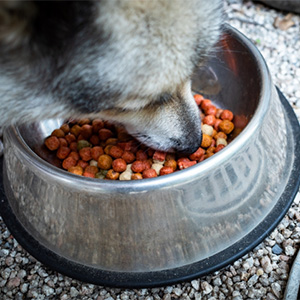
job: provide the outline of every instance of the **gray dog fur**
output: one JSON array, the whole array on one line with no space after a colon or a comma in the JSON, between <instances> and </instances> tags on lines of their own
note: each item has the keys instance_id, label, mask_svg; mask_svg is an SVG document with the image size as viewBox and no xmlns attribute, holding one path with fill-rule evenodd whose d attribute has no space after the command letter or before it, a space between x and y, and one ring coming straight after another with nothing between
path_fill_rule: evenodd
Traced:
<instances>
[{"instance_id":1,"label":"gray dog fur","mask_svg":"<svg viewBox=\"0 0 300 300\"><path fill-rule=\"evenodd\" d=\"M201 123L198 110L193 100L190 83L190 77L195 66L209 56L219 37L222 20L222 2L218 0L175 0L169 1L157 0L153 1L137 0L109 0L69 2L51 1L14 1L0 1L0 126L18 122L27 122L46 118L97 117L124 125L130 133L149 146L163 150L186 151L191 152L197 149L201 141Z\"/></svg>"}]
</instances>

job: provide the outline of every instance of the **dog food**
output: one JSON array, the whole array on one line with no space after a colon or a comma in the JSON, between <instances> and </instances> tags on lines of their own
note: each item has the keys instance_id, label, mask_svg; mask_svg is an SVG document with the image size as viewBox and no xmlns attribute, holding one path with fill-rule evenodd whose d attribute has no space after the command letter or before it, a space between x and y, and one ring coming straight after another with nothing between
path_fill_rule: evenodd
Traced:
<instances>
[{"instance_id":1,"label":"dog food","mask_svg":"<svg viewBox=\"0 0 300 300\"><path fill-rule=\"evenodd\" d=\"M233 121L234 116L231 111L217 108L209 99L205 99L201 94L195 94L194 98L201 111L203 137L201 147L194 153L187 156L180 154L163 152L154 150L142 145L128 134L123 128L116 127L110 123L99 120L93 120L85 119L77 121L70 120L54 131L45 141L45 146L51 151L56 153L56 157L60 159L62 168L74 174L92 178L115 180L137 180L145 178L150 178L170 174L179 170L185 169L198 163L210 157L221 150L237 135Z\"/></svg>"}]
</instances>

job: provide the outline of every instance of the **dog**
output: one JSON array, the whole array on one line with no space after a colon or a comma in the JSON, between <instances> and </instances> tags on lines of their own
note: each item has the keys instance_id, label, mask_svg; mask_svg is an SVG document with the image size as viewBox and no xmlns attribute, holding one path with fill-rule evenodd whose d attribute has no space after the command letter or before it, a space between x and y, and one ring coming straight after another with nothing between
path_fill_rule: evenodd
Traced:
<instances>
[{"instance_id":1,"label":"dog","mask_svg":"<svg viewBox=\"0 0 300 300\"><path fill-rule=\"evenodd\" d=\"M100 118L124 126L129 133L147 146L164 151L193 153L201 145L201 123L199 110L194 101L191 89L191 76L195 67L209 57L220 37L222 22L222 0L110 0L88 1L26 1L11 0L0 2L0 126L53 118Z\"/></svg>"}]
</instances>

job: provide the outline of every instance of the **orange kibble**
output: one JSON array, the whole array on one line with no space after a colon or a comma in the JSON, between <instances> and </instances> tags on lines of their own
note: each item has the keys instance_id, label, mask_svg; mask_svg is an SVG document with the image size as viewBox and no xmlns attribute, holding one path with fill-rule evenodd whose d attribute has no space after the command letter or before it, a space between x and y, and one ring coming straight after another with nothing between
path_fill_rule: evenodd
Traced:
<instances>
[{"instance_id":1,"label":"orange kibble","mask_svg":"<svg viewBox=\"0 0 300 300\"><path fill-rule=\"evenodd\" d=\"M133 153L129 151L125 150L123 153L121 158L123 158L124 159L126 163L130 164L131 163L135 160L135 156L134 153Z\"/></svg>"},{"instance_id":2,"label":"orange kibble","mask_svg":"<svg viewBox=\"0 0 300 300\"><path fill-rule=\"evenodd\" d=\"M233 113L229 110L225 110L227 109L223 110L220 116L221 119L223 120L227 120L232 121L233 119Z\"/></svg>"},{"instance_id":3,"label":"orange kibble","mask_svg":"<svg viewBox=\"0 0 300 300\"><path fill-rule=\"evenodd\" d=\"M180 158L180 160L179 158L177 162L178 166L178 167L180 170L185 169L191 166L196 164L197 162L193 160L194 161L192 161L187 158Z\"/></svg>"},{"instance_id":4,"label":"orange kibble","mask_svg":"<svg viewBox=\"0 0 300 300\"><path fill-rule=\"evenodd\" d=\"M80 119L78 122L79 125L82 126L86 124L89 124L90 123L90 119L86 118L84 119Z\"/></svg>"},{"instance_id":5,"label":"orange kibble","mask_svg":"<svg viewBox=\"0 0 300 300\"><path fill-rule=\"evenodd\" d=\"M141 173L134 173L131 175L131 179L134 180L138 180L143 179L143 177Z\"/></svg>"},{"instance_id":6,"label":"orange kibble","mask_svg":"<svg viewBox=\"0 0 300 300\"><path fill-rule=\"evenodd\" d=\"M202 140L201 147L206 148L207 148L211 145L212 141L212 137L206 134L203 134L202 136Z\"/></svg>"},{"instance_id":7,"label":"orange kibble","mask_svg":"<svg viewBox=\"0 0 300 300\"><path fill-rule=\"evenodd\" d=\"M82 128L81 130L81 126L80 126L76 124L77 125L72 126L72 128L70 130L71 133L77 137L78 137L81 132Z\"/></svg>"},{"instance_id":8,"label":"orange kibble","mask_svg":"<svg viewBox=\"0 0 300 300\"><path fill-rule=\"evenodd\" d=\"M96 146L92 148L91 149L91 153L92 159L96 160L97 161L98 161L99 157L104 154L104 151L102 147L100 146Z\"/></svg>"},{"instance_id":9,"label":"orange kibble","mask_svg":"<svg viewBox=\"0 0 300 300\"><path fill-rule=\"evenodd\" d=\"M205 153L205 150L203 148L199 147L196 151L197 152L195 152L189 156L190 160L196 160L196 161L200 159Z\"/></svg>"},{"instance_id":10,"label":"orange kibble","mask_svg":"<svg viewBox=\"0 0 300 300\"><path fill-rule=\"evenodd\" d=\"M118 146L114 145L113 144L109 151L109 155L113 157L114 158L120 158L122 156L124 152L122 148Z\"/></svg>"},{"instance_id":11,"label":"orange kibble","mask_svg":"<svg viewBox=\"0 0 300 300\"><path fill-rule=\"evenodd\" d=\"M52 131L51 136L55 136L59 138L61 138L65 136L65 134L63 130L61 129L56 129Z\"/></svg>"},{"instance_id":12,"label":"orange kibble","mask_svg":"<svg viewBox=\"0 0 300 300\"><path fill-rule=\"evenodd\" d=\"M56 156L60 159L64 159L68 156L71 151L70 148L63 146L61 148L60 146L56 153Z\"/></svg>"},{"instance_id":13,"label":"orange kibble","mask_svg":"<svg viewBox=\"0 0 300 300\"><path fill-rule=\"evenodd\" d=\"M85 147L79 150L79 154L82 160L84 161L88 161L92 159L91 150L91 148L89 147Z\"/></svg>"},{"instance_id":14,"label":"orange kibble","mask_svg":"<svg viewBox=\"0 0 300 300\"><path fill-rule=\"evenodd\" d=\"M69 172L77 175L82 175L83 173L83 168L77 165L78 166L73 166L68 169Z\"/></svg>"},{"instance_id":15,"label":"orange kibble","mask_svg":"<svg viewBox=\"0 0 300 300\"><path fill-rule=\"evenodd\" d=\"M62 165L63 168L67 170L72 167L76 165L77 161L77 160L72 157L67 157L67 158L63 160Z\"/></svg>"},{"instance_id":16,"label":"orange kibble","mask_svg":"<svg viewBox=\"0 0 300 300\"><path fill-rule=\"evenodd\" d=\"M106 147L105 145L104 152L105 154L109 155L110 149L111 149L113 145L107 145Z\"/></svg>"},{"instance_id":17,"label":"orange kibble","mask_svg":"<svg viewBox=\"0 0 300 300\"><path fill-rule=\"evenodd\" d=\"M228 134L232 132L234 128L234 124L230 121L226 119L222 121L219 125L219 129L225 133L226 134Z\"/></svg>"},{"instance_id":18,"label":"orange kibble","mask_svg":"<svg viewBox=\"0 0 300 300\"><path fill-rule=\"evenodd\" d=\"M201 102L201 106L200 104L201 109L205 111L208 107L212 105L211 100L207 99L203 99Z\"/></svg>"},{"instance_id":19,"label":"orange kibble","mask_svg":"<svg viewBox=\"0 0 300 300\"><path fill-rule=\"evenodd\" d=\"M106 128L101 128L103 129L100 129L98 133L99 135L99 137L101 141L105 141L110 138L113 137L113 132L110 130Z\"/></svg>"},{"instance_id":20,"label":"orange kibble","mask_svg":"<svg viewBox=\"0 0 300 300\"><path fill-rule=\"evenodd\" d=\"M171 167L173 170L174 172L177 168L177 164L176 160L172 159L169 159L165 161L164 164L165 167Z\"/></svg>"},{"instance_id":21,"label":"orange kibble","mask_svg":"<svg viewBox=\"0 0 300 300\"><path fill-rule=\"evenodd\" d=\"M203 96L199 94L195 94L194 97L196 104L199 106L204 98Z\"/></svg>"},{"instance_id":22,"label":"orange kibble","mask_svg":"<svg viewBox=\"0 0 300 300\"><path fill-rule=\"evenodd\" d=\"M208 115L213 115L215 116L217 112L217 108L213 105L209 106L205 111L205 114Z\"/></svg>"},{"instance_id":23,"label":"orange kibble","mask_svg":"<svg viewBox=\"0 0 300 300\"><path fill-rule=\"evenodd\" d=\"M116 180L118 179L120 174L112 169L111 169L107 171L106 177L107 179Z\"/></svg>"},{"instance_id":24,"label":"orange kibble","mask_svg":"<svg viewBox=\"0 0 300 300\"><path fill-rule=\"evenodd\" d=\"M208 125L213 126L215 124L216 120L215 116L212 114L208 114L210 115L206 115L203 119L203 123Z\"/></svg>"},{"instance_id":25,"label":"orange kibble","mask_svg":"<svg viewBox=\"0 0 300 300\"><path fill-rule=\"evenodd\" d=\"M120 158L115 159L112 163L112 166L113 170L120 173L120 172L124 172L126 169L127 165L124 159Z\"/></svg>"},{"instance_id":26,"label":"orange kibble","mask_svg":"<svg viewBox=\"0 0 300 300\"><path fill-rule=\"evenodd\" d=\"M157 174L155 170L150 168L151 169L148 169L144 170L142 174L143 178L152 178L157 177Z\"/></svg>"},{"instance_id":27,"label":"orange kibble","mask_svg":"<svg viewBox=\"0 0 300 300\"><path fill-rule=\"evenodd\" d=\"M52 151L56 150L60 147L60 143L58 138L55 136L51 136L49 137L45 140L45 144L48 149Z\"/></svg>"},{"instance_id":28,"label":"orange kibble","mask_svg":"<svg viewBox=\"0 0 300 300\"><path fill-rule=\"evenodd\" d=\"M145 161L137 160L133 162L131 166L131 170L136 173L141 173L145 170L146 166L144 162Z\"/></svg>"},{"instance_id":29,"label":"orange kibble","mask_svg":"<svg viewBox=\"0 0 300 300\"><path fill-rule=\"evenodd\" d=\"M112 161L113 161L111 157L109 155L105 154L101 155L100 155L98 159L98 167L101 169L108 170L110 169L112 165Z\"/></svg>"},{"instance_id":30,"label":"orange kibble","mask_svg":"<svg viewBox=\"0 0 300 300\"><path fill-rule=\"evenodd\" d=\"M174 172L174 169L170 166L164 166L160 169L160 173L158 174L163 175L165 175L170 174Z\"/></svg>"}]
</instances>

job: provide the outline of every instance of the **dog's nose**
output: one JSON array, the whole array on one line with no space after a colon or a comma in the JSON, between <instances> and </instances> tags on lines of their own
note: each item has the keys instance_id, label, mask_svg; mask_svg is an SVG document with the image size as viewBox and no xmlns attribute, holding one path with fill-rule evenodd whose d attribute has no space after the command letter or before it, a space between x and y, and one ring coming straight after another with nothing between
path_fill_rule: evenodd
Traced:
<instances>
[{"instance_id":1,"label":"dog's nose","mask_svg":"<svg viewBox=\"0 0 300 300\"><path fill-rule=\"evenodd\" d=\"M202 140L202 133L195 135L190 135L185 138L187 139L171 139L174 146L173 149L174 147L175 152L183 154L189 155L197 151L201 144Z\"/></svg>"}]
</instances>

